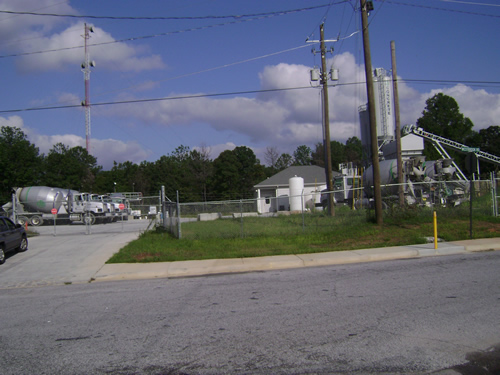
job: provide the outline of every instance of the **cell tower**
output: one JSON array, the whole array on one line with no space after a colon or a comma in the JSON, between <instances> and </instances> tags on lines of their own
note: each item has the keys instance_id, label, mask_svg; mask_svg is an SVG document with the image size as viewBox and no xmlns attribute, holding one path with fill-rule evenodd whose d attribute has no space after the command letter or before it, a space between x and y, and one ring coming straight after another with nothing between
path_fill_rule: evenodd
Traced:
<instances>
[{"instance_id":1,"label":"cell tower","mask_svg":"<svg viewBox=\"0 0 500 375\"><path fill-rule=\"evenodd\" d=\"M88 49L87 42L90 37L90 33L94 32L92 26L88 26L85 22L84 27L84 42L85 60L81 66L84 74L85 96L85 100L81 103L85 108L85 114L86 136L86 150L90 155L90 138L91 132L90 109L90 89L90 68L95 66L95 61L90 61Z\"/></svg>"}]
</instances>

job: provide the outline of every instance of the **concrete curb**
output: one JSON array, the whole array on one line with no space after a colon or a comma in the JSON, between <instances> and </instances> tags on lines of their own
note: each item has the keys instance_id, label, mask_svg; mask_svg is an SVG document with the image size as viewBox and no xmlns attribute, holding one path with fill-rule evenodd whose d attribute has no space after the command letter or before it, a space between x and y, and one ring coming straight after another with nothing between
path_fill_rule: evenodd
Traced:
<instances>
[{"instance_id":1,"label":"concrete curb","mask_svg":"<svg viewBox=\"0 0 500 375\"><path fill-rule=\"evenodd\" d=\"M110 281L181 277L274 270L356 263L437 256L483 251L500 250L500 238L491 238L489 239L470 240L451 242L440 242L436 250L432 244L378 248L358 250L278 256L271 256L251 258L219 259L172 262L121 264L105 264L93 277L93 281Z\"/></svg>"}]
</instances>

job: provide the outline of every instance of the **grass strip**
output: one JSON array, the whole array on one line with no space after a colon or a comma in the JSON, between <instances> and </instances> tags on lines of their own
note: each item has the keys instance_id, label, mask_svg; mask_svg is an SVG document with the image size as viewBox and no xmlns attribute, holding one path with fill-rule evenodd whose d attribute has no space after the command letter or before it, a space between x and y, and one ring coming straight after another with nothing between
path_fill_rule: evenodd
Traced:
<instances>
[{"instance_id":1,"label":"grass strip","mask_svg":"<svg viewBox=\"0 0 500 375\"><path fill-rule=\"evenodd\" d=\"M355 211L338 209L334 218L319 214L296 215L273 217L255 217L242 219L226 219L203 222L182 223L182 239L174 238L162 228L142 233L138 239L128 244L111 258L107 263L167 262L187 260L217 259L310 253L410 245L425 243L433 234L432 209L415 209L397 210L386 212L383 226L375 225L372 211ZM467 207L452 210L444 209L438 211L438 237L446 241L456 241L470 238L470 220L467 213ZM500 219L479 213L473 217L473 238L488 238L500 236Z\"/></svg>"}]
</instances>

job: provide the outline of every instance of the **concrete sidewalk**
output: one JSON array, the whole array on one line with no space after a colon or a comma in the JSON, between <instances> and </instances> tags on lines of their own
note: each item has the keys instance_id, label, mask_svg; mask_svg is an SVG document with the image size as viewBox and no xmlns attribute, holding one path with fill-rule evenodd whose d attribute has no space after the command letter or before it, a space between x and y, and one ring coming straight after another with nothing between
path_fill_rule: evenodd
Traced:
<instances>
[{"instance_id":1,"label":"concrete sidewalk","mask_svg":"<svg viewBox=\"0 0 500 375\"><path fill-rule=\"evenodd\" d=\"M500 250L500 238L490 238L488 239L467 240L452 242L438 242L438 248L434 249L434 243L419 245L378 248L348 251L342 251L308 254L246 258L202 260L172 262L121 264L105 264L93 277L93 281L106 281L144 279L182 277L271 270L344 264L376 261L415 258L444 255L472 253L470 252Z\"/></svg>"}]
</instances>

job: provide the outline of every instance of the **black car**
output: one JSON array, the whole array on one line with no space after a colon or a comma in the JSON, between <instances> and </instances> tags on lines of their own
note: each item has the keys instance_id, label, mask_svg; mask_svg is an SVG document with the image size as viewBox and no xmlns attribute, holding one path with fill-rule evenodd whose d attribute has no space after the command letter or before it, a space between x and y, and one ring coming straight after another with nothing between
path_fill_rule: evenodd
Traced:
<instances>
[{"instance_id":1,"label":"black car","mask_svg":"<svg viewBox=\"0 0 500 375\"><path fill-rule=\"evenodd\" d=\"M13 251L26 251L28 248L28 244L27 235L25 230L23 226L19 224L15 224L8 218L0 216L0 264L5 263L6 253Z\"/></svg>"}]
</instances>

